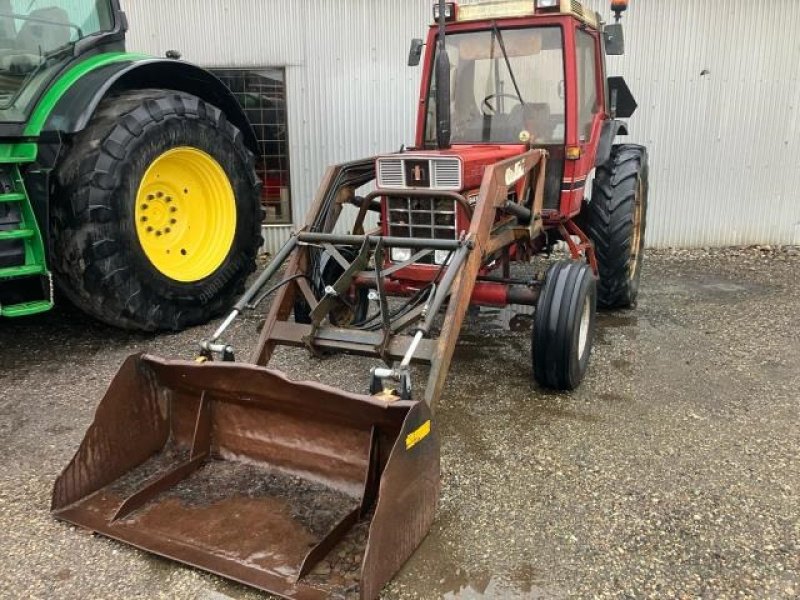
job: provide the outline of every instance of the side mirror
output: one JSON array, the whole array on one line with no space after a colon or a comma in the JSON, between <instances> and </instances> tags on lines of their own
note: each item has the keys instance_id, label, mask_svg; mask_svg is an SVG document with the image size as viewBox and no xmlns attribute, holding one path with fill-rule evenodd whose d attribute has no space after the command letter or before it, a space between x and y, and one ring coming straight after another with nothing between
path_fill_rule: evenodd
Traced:
<instances>
[{"instance_id":1,"label":"side mirror","mask_svg":"<svg viewBox=\"0 0 800 600\"><path fill-rule=\"evenodd\" d=\"M421 61L422 51L425 44L422 39L418 39L414 38L416 39L412 39L408 59L408 66L413 67L419 65Z\"/></svg>"},{"instance_id":2,"label":"side mirror","mask_svg":"<svg viewBox=\"0 0 800 600\"><path fill-rule=\"evenodd\" d=\"M625 54L625 49L624 36L622 24L607 24L604 29L605 44L606 55L619 56Z\"/></svg>"}]
</instances>

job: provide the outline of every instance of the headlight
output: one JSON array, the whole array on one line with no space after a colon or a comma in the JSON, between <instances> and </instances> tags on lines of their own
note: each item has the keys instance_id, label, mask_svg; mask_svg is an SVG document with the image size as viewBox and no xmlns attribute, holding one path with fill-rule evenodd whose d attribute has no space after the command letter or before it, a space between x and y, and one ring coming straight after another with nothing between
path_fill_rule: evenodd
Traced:
<instances>
[{"instance_id":1,"label":"headlight","mask_svg":"<svg viewBox=\"0 0 800 600\"><path fill-rule=\"evenodd\" d=\"M445 261L450 262L450 257L451 253L446 250L436 250L434 253L434 260L437 265L441 265L445 263Z\"/></svg>"},{"instance_id":2,"label":"headlight","mask_svg":"<svg viewBox=\"0 0 800 600\"><path fill-rule=\"evenodd\" d=\"M392 261L401 263L407 261L411 258L411 249L405 248L392 248L391 253L391 257Z\"/></svg>"},{"instance_id":3,"label":"headlight","mask_svg":"<svg viewBox=\"0 0 800 600\"><path fill-rule=\"evenodd\" d=\"M454 21L456 16L456 7L455 3L451 2L447 2L445 5L445 20L449 22L450 21ZM434 21L438 23L439 17L439 5L438 3L433 6Z\"/></svg>"}]
</instances>

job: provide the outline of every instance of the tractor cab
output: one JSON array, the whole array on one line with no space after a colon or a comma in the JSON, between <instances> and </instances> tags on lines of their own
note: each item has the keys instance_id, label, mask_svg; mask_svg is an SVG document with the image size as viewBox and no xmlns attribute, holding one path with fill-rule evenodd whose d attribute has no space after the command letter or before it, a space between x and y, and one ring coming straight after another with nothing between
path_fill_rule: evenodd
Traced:
<instances>
[{"instance_id":1,"label":"tractor cab","mask_svg":"<svg viewBox=\"0 0 800 600\"><path fill-rule=\"evenodd\" d=\"M106 51L123 50L125 22L116 0L98 0L94 2L78 2L71 0L49 0L45 2L32 2L28 0L0 0L0 124L24 122L44 91L63 70L74 62L76 58L101 45Z\"/></svg>"},{"instance_id":2,"label":"tractor cab","mask_svg":"<svg viewBox=\"0 0 800 600\"><path fill-rule=\"evenodd\" d=\"M421 150L471 154L473 147L496 148L496 160L537 147L549 153L543 210L544 221L557 222L579 213L588 179L598 161L607 159L612 134L620 133L621 125L609 126L614 116L630 116L635 105L621 78L614 78L613 102L626 99L624 115L612 103L605 71L605 54L622 54L622 25L604 25L599 15L576 1L548 0L463 0L434 7L434 23L425 42L414 40L408 64L418 64L426 47L415 145ZM618 19L628 2L617 0L611 5ZM443 121L448 139L441 139ZM441 69L450 77L438 75Z\"/></svg>"}]
</instances>

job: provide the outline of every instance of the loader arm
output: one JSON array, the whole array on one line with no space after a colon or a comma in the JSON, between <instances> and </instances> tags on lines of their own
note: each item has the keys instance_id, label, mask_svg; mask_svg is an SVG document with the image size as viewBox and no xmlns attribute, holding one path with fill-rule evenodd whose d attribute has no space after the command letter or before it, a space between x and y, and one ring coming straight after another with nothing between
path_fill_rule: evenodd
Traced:
<instances>
[{"instance_id":1,"label":"loader arm","mask_svg":"<svg viewBox=\"0 0 800 600\"><path fill-rule=\"evenodd\" d=\"M293 245L282 279L293 281L278 292L271 306L252 359L255 364L267 366L277 346L283 345L331 350L392 360L401 360L427 363L431 367L423 399L433 408L441 395L458 338L481 268L492 253L515 242L535 238L540 232L547 152L536 149L500 162L486 169L477 202L473 208L469 229L460 240L400 239L377 235L340 235L331 233L336 223L326 211L339 211L342 203L355 199L355 187L335 185L348 171L364 167L361 162L332 167L327 172L304 227L289 243ZM289 320L293 304L299 295L309 302L312 312L324 299L314 298L306 282L310 248L322 244L357 247L371 246L373 254L389 247L404 246L419 251L442 249L453 253L452 261L444 271L435 294L431 294L427 309L414 312L401 323L386 323L380 332L352 331L327 325L294 323ZM381 299L386 295L380 285L385 275L380 270L381 260L372 260L376 267L373 271L352 270L350 281L373 281ZM520 198L528 197L527 190L531 187L533 200L530 207L508 205L509 191L522 180L523 184ZM520 226L512 221L497 220L498 212L516 213L530 211L529 225ZM437 339L431 338L434 319L446 302L447 308L442 329ZM363 219L371 197L362 203L352 231L363 231ZM422 339L415 341L415 336L398 332L403 329L414 330L423 332ZM282 265L272 263L266 275L274 275ZM318 223L327 224L322 232L314 225Z\"/></svg>"}]
</instances>

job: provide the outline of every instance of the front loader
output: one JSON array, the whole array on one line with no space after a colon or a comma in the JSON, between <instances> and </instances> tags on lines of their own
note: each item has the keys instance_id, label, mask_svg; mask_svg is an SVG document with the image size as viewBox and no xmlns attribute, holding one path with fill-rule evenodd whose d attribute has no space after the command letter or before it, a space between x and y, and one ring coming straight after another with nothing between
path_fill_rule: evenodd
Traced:
<instances>
[{"instance_id":1,"label":"front loader","mask_svg":"<svg viewBox=\"0 0 800 600\"><path fill-rule=\"evenodd\" d=\"M438 427L433 410L442 394L460 331L470 306L535 306L531 357L533 376L541 386L571 391L586 374L594 335L596 306L632 306L638 292L647 194L646 152L638 146L611 144L636 105L622 80L605 80L604 54L621 46L621 26L605 26L578 2L514 1L439 3L427 43L416 148L332 167L327 171L305 223L281 249L191 361L132 355L113 381L78 452L54 485L52 511L59 518L141 548L289 598L374 597L419 545L433 522L440 485ZM360 394L317 383L294 381L268 365L280 346L302 347L321 360L337 352L369 357L369 368L352 376L364 383ZM236 362L238 350L225 340L232 322L274 295L249 362ZM540 263L561 242L569 258ZM419 63L423 42L413 42L410 63ZM594 193L583 193L594 176ZM617 17L626 6L615 0Z\"/></svg>"}]
</instances>

